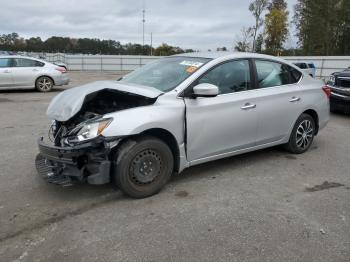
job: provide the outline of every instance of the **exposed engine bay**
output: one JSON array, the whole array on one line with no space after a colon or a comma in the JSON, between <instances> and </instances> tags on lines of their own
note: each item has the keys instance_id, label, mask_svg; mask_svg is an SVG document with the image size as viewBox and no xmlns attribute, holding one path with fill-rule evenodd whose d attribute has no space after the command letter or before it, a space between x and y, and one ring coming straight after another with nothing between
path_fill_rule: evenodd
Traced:
<instances>
[{"instance_id":1,"label":"exposed engine bay","mask_svg":"<svg viewBox=\"0 0 350 262\"><path fill-rule=\"evenodd\" d=\"M87 123L97 120L106 114L132 108L145 106L153 104L157 98L150 98L132 93L111 89L103 89L96 92L88 94L85 98L82 106L79 112L77 113L67 121L54 121L50 128L49 135L49 139L53 142L55 146L67 146L71 145L68 139L70 137L76 133Z\"/></svg>"}]
</instances>

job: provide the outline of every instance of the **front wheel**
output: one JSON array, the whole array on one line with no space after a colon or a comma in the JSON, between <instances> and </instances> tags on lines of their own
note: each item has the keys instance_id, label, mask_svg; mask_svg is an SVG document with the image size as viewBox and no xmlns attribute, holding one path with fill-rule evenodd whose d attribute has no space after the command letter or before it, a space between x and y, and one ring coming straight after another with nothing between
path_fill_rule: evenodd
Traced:
<instances>
[{"instance_id":1,"label":"front wheel","mask_svg":"<svg viewBox=\"0 0 350 262\"><path fill-rule=\"evenodd\" d=\"M52 79L48 77L44 76L40 77L39 77L36 82L36 89L40 92L48 92L52 90L54 84Z\"/></svg>"},{"instance_id":2,"label":"front wheel","mask_svg":"<svg viewBox=\"0 0 350 262\"><path fill-rule=\"evenodd\" d=\"M170 178L173 171L174 159L171 151L166 143L154 137L146 136L132 140L128 140L120 146L114 157L114 171L113 169L112 177L116 185L122 192L131 197L136 198L144 198L158 193Z\"/></svg>"},{"instance_id":3,"label":"front wheel","mask_svg":"<svg viewBox=\"0 0 350 262\"><path fill-rule=\"evenodd\" d=\"M313 141L316 129L314 120L310 115L306 114L302 114L298 119L296 122L291 135L289 141L285 146L286 149L290 152L296 154L300 154L306 152L310 147Z\"/></svg>"}]
</instances>

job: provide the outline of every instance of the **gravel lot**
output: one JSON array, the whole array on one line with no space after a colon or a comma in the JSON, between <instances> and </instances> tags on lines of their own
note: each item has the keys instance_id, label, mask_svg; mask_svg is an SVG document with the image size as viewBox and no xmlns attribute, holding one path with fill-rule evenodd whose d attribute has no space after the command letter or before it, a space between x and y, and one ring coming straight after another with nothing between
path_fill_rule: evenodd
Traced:
<instances>
[{"instance_id":1,"label":"gravel lot","mask_svg":"<svg viewBox=\"0 0 350 262\"><path fill-rule=\"evenodd\" d=\"M36 173L34 161L37 152L36 139L47 133L49 122L45 114L49 100L64 88L57 88L54 92L43 94L32 91L1 91L0 96L1 121L0 126L0 261L195 261L315 261L319 262L350 261L350 115L332 115L330 123L316 138L310 151L302 155L290 155L277 147L213 162L188 169L183 174L175 176L161 193L150 198L139 200L127 198L110 186L97 186L82 185L66 188L46 184ZM92 72L88 73L71 73L72 82L69 87L99 79L117 79L117 74Z\"/></svg>"}]
</instances>

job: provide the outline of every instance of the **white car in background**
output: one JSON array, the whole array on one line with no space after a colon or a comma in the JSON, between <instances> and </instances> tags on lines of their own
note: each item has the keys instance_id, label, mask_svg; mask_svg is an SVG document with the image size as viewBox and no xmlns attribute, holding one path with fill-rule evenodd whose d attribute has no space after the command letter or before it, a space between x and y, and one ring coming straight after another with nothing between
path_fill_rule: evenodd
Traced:
<instances>
[{"instance_id":1,"label":"white car in background","mask_svg":"<svg viewBox=\"0 0 350 262\"><path fill-rule=\"evenodd\" d=\"M308 75L309 75L314 78L316 75L316 68L314 64L315 63L309 62L295 62L293 64L300 68L301 71Z\"/></svg>"},{"instance_id":2,"label":"white car in background","mask_svg":"<svg viewBox=\"0 0 350 262\"><path fill-rule=\"evenodd\" d=\"M41 92L47 92L52 90L53 86L58 86L67 85L70 80L66 68L53 64L43 60L30 57L9 55L7 56L0 56L0 89L9 89L14 87L19 88L34 88Z\"/></svg>"}]
</instances>

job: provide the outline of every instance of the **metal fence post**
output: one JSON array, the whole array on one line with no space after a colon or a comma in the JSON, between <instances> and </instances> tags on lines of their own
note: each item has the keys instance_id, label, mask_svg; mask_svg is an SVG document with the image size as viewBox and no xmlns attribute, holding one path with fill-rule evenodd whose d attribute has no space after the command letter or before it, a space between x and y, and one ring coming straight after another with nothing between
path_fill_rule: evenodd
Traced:
<instances>
[{"instance_id":1,"label":"metal fence post","mask_svg":"<svg viewBox=\"0 0 350 262\"><path fill-rule=\"evenodd\" d=\"M320 78L324 77L323 76L324 64L325 60L323 57L322 61L320 74Z\"/></svg>"},{"instance_id":2,"label":"metal fence post","mask_svg":"<svg viewBox=\"0 0 350 262\"><path fill-rule=\"evenodd\" d=\"M84 71L84 56L83 54L81 58L82 60L82 71Z\"/></svg>"}]
</instances>

